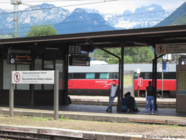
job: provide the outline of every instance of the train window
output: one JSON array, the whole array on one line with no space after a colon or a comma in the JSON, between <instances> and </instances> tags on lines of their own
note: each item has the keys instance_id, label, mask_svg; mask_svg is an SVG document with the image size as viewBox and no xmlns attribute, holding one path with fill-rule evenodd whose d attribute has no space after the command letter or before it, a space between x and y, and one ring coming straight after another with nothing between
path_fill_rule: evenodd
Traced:
<instances>
[{"instance_id":1,"label":"train window","mask_svg":"<svg viewBox=\"0 0 186 140\"><path fill-rule=\"evenodd\" d=\"M150 79L150 76L148 72L146 72L144 76L144 79Z\"/></svg>"},{"instance_id":2,"label":"train window","mask_svg":"<svg viewBox=\"0 0 186 140\"><path fill-rule=\"evenodd\" d=\"M85 79L85 73L73 73L73 79Z\"/></svg>"},{"instance_id":3,"label":"train window","mask_svg":"<svg viewBox=\"0 0 186 140\"><path fill-rule=\"evenodd\" d=\"M99 79L109 79L109 73L100 73L100 75Z\"/></svg>"},{"instance_id":4,"label":"train window","mask_svg":"<svg viewBox=\"0 0 186 140\"><path fill-rule=\"evenodd\" d=\"M114 73L114 79L119 79L119 73Z\"/></svg>"},{"instance_id":5,"label":"train window","mask_svg":"<svg viewBox=\"0 0 186 140\"><path fill-rule=\"evenodd\" d=\"M164 72L164 79L176 79L176 72Z\"/></svg>"},{"instance_id":6,"label":"train window","mask_svg":"<svg viewBox=\"0 0 186 140\"><path fill-rule=\"evenodd\" d=\"M95 79L95 73L86 73L86 79Z\"/></svg>"},{"instance_id":7,"label":"train window","mask_svg":"<svg viewBox=\"0 0 186 140\"><path fill-rule=\"evenodd\" d=\"M157 79L162 79L162 73L161 72L157 72Z\"/></svg>"},{"instance_id":8,"label":"train window","mask_svg":"<svg viewBox=\"0 0 186 140\"><path fill-rule=\"evenodd\" d=\"M95 73L95 79L99 79L99 73Z\"/></svg>"},{"instance_id":9,"label":"train window","mask_svg":"<svg viewBox=\"0 0 186 140\"><path fill-rule=\"evenodd\" d=\"M68 80L71 80L72 78L72 74L68 74Z\"/></svg>"}]
</instances>

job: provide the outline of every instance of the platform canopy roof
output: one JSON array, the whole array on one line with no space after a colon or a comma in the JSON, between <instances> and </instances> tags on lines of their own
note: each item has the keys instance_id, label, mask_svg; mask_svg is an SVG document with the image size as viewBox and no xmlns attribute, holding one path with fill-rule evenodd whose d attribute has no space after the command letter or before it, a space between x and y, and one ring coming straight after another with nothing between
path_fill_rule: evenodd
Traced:
<instances>
[{"instance_id":1,"label":"platform canopy roof","mask_svg":"<svg viewBox=\"0 0 186 140\"><path fill-rule=\"evenodd\" d=\"M152 46L153 44L174 43L185 43L186 41L186 25L180 25L178 26L166 26L162 27L144 28L136 29L118 30L108 31L92 32L84 33L66 34L49 36L29 37L20 38L6 39L0 39L0 48L4 48L4 49L12 47L12 48L27 49L28 49L33 46L38 47L49 47L58 48L67 47L74 44L82 46L82 50L87 51L93 51L93 50L101 47L102 48L110 48L121 47L124 43L125 47L133 47ZM90 44L94 44L93 46Z\"/></svg>"}]
</instances>

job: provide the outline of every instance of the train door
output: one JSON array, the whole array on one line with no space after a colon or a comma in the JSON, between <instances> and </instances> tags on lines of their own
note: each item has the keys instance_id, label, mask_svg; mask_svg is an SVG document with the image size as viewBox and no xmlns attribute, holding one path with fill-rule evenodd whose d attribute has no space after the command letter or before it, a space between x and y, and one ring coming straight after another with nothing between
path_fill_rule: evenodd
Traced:
<instances>
[{"instance_id":1,"label":"train door","mask_svg":"<svg viewBox=\"0 0 186 140\"><path fill-rule=\"evenodd\" d=\"M73 79L72 81L73 77L73 74L68 74L68 87L72 87L73 85Z\"/></svg>"}]
</instances>

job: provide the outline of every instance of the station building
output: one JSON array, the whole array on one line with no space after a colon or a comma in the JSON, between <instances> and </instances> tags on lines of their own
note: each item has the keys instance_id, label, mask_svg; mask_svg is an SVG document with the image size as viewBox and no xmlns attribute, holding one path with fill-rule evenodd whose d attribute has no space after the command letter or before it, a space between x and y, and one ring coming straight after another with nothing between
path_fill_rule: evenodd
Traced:
<instances>
[{"instance_id":1,"label":"station building","mask_svg":"<svg viewBox=\"0 0 186 140\"><path fill-rule=\"evenodd\" d=\"M110 31L96 32L84 33L70 34L49 36L20 38L8 39L1 39L0 42L0 105L8 105L9 101L10 72L10 71L47 70L59 70L59 105L68 105L68 77L69 55L69 46L81 46L81 50L87 52L87 54L83 55L88 57L88 53L91 52L95 49L101 49L105 51L104 48L113 48L136 47L151 46L155 48L155 44L178 43L184 43L186 40L185 38L186 34L186 28L185 24L180 26L172 26L138 29L122 30ZM44 105L53 105L53 85L42 85L24 84L22 85L14 85L14 101L15 105L33 106ZM18 54L21 56L28 56L30 60L17 64L11 64L11 58L13 54ZM153 78L153 85L157 91L156 77L157 69L157 59L162 57L154 54L153 67L152 66ZM121 91L119 101L122 97L123 92L122 83L123 81L121 77L120 91ZM121 59L113 54L116 58L120 59L120 63L123 64L123 52L121 52ZM75 56L76 54L70 54ZM122 66L119 68L123 68L123 65ZM156 97L156 94L153 95ZM121 75L124 73L120 73ZM108 51L105 52L109 53Z\"/></svg>"}]
</instances>

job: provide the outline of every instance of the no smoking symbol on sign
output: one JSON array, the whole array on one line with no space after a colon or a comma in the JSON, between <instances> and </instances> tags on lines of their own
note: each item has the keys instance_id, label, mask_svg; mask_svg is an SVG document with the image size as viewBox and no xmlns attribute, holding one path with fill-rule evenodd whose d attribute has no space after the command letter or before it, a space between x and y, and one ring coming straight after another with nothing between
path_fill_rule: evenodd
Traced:
<instances>
[{"instance_id":1,"label":"no smoking symbol on sign","mask_svg":"<svg viewBox=\"0 0 186 140\"><path fill-rule=\"evenodd\" d=\"M159 45L157 49L158 53L160 54L164 53L165 49L163 45Z\"/></svg>"},{"instance_id":2,"label":"no smoking symbol on sign","mask_svg":"<svg viewBox=\"0 0 186 140\"><path fill-rule=\"evenodd\" d=\"M19 72L16 72L14 75L14 81L17 83L20 81L21 77Z\"/></svg>"}]
</instances>

